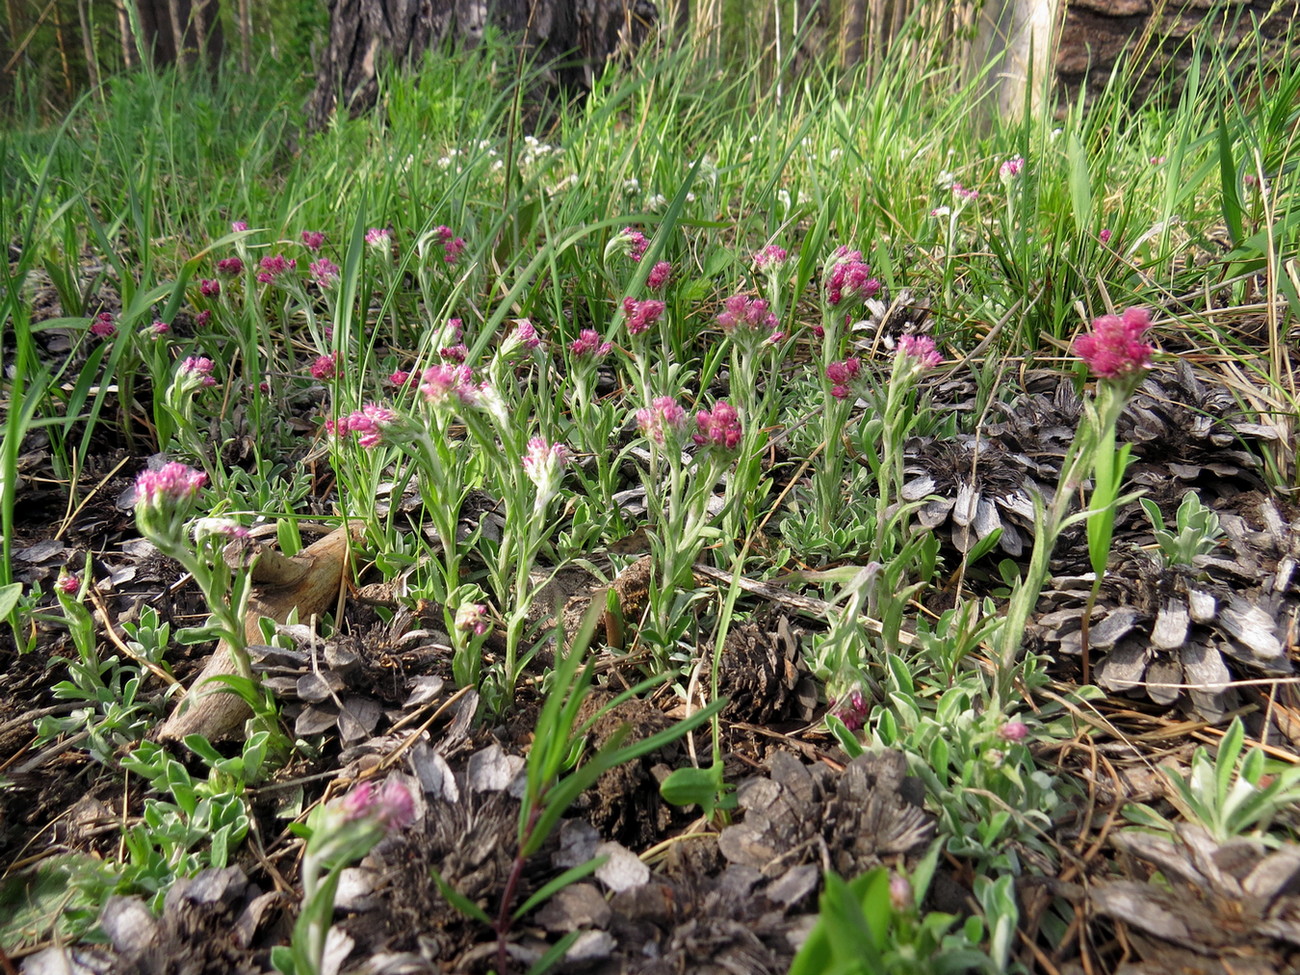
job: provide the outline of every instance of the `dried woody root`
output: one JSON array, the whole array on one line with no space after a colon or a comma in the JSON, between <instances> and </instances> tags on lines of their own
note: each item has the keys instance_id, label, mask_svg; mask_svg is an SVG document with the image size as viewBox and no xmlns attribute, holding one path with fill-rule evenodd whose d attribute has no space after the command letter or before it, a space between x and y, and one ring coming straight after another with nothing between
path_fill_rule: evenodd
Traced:
<instances>
[{"instance_id":1,"label":"dried woody root","mask_svg":"<svg viewBox=\"0 0 1300 975\"><path fill-rule=\"evenodd\" d=\"M330 533L290 559L269 548L251 554L236 544L227 549L227 560L249 564L253 588L244 625L248 644L262 643L259 621L263 616L283 624L296 608L300 620L323 613L333 606L348 570L349 541L356 538L361 525L353 522ZM238 672L229 645L222 640L172 714L159 727L158 736L161 740L179 740L190 734L201 734L213 741L238 735L252 712L246 702L214 678Z\"/></svg>"}]
</instances>

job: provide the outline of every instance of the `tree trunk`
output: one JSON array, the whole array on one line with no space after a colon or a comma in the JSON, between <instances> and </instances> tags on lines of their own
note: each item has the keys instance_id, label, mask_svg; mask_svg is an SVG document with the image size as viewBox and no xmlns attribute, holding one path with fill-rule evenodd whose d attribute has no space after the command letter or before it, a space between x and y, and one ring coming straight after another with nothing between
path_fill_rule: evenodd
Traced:
<instances>
[{"instance_id":1,"label":"tree trunk","mask_svg":"<svg viewBox=\"0 0 1300 975\"><path fill-rule=\"evenodd\" d=\"M856 67L863 60L866 22L866 0L846 0L844 7L844 66L849 69Z\"/></svg>"},{"instance_id":2,"label":"tree trunk","mask_svg":"<svg viewBox=\"0 0 1300 975\"><path fill-rule=\"evenodd\" d=\"M192 65L202 60L211 71L217 71L224 51L224 37L220 17L220 0L135 0L142 34L142 46L154 67L161 68L175 64Z\"/></svg>"},{"instance_id":3,"label":"tree trunk","mask_svg":"<svg viewBox=\"0 0 1300 975\"><path fill-rule=\"evenodd\" d=\"M387 64L416 65L424 52L445 42L469 46L477 44L489 24L509 34L523 36L540 64L564 60L568 66L551 70L555 81L571 88L587 88L611 55L639 43L657 17L651 0L330 0L330 34L328 47L318 66L316 87L306 108L311 126L321 128L340 105L355 116L375 106L379 74Z\"/></svg>"}]
</instances>

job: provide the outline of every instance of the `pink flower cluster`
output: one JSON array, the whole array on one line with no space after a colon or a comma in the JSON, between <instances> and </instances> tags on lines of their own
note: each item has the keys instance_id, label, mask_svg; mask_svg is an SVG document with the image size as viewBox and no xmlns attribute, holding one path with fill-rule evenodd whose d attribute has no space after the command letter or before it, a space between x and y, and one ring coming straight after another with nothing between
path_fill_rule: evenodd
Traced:
<instances>
[{"instance_id":1,"label":"pink flower cluster","mask_svg":"<svg viewBox=\"0 0 1300 975\"><path fill-rule=\"evenodd\" d=\"M501 347L501 353L507 357L517 351L523 351L530 352L541 347L542 341L535 327L529 319L518 319L515 323L515 328L504 340ZM466 357L469 352L466 348Z\"/></svg>"},{"instance_id":2,"label":"pink flower cluster","mask_svg":"<svg viewBox=\"0 0 1300 975\"><path fill-rule=\"evenodd\" d=\"M641 433L656 444L662 446L668 442L669 434L675 435L685 428L687 421L686 413L673 397L662 396L654 399L649 407L638 410L636 416L638 427Z\"/></svg>"},{"instance_id":3,"label":"pink flower cluster","mask_svg":"<svg viewBox=\"0 0 1300 975\"><path fill-rule=\"evenodd\" d=\"M998 730L999 737L1006 741L1013 742L1018 742L1023 740L1028 734L1029 729L1024 723L1016 720L1005 722Z\"/></svg>"},{"instance_id":4,"label":"pink flower cluster","mask_svg":"<svg viewBox=\"0 0 1300 975\"><path fill-rule=\"evenodd\" d=\"M751 256L751 265L756 272L763 273L774 272L780 269L786 262L789 256L785 249L773 244L769 244Z\"/></svg>"},{"instance_id":5,"label":"pink flower cluster","mask_svg":"<svg viewBox=\"0 0 1300 975\"><path fill-rule=\"evenodd\" d=\"M283 275L296 268L296 259L287 259L279 254L263 257L259 263L259 271L256 277L259 283L268 284L273 282Z\"/></svg>"},{"instance_id":6,"label":"pink flower cluster","mask_svg":"<svg viewBox=\"0 0 1300 975\"><path fill-rule=\"evenodd\" d=\"M457 344L440 348L439 353L440 358L447 362L459 364L463 364L468 357L469 353L468 347L463 343Z\"/></svg>"},{"instance_id":7,"label":"pink flower cluster","mask_svg":"<svg viewBox=\"0 0 1300 975\"><path fill-rule=\"evenodd\" d=\"M471 366L463 365L440 365L427 368L422 374L419 390L429 404L438 407L451 404L452 399L458 400L462 405L471 406L477 404L482 387L474 383Z\"/></svg>"},{"instance_id":8,"label":"pink flower cluster","mask_svg":"<svg viewBox=\"0 0 1300 975\"><path fill-rule=\"evenodd\" d=\"M933 339L927 336L909 335L902 335L898 341L896 355L912 358L916 366L922 369L929 369L943 362L943 357L937 350Z\"/></svg>"},{"instance_id":9,"label":"pink flower cluster","mask_svg":"<svg viewBox=\"0 0 1300 975\"><path fill-rule=\"evenodd\" d=\"M489 627L487 605L479 603L468 603L462 605L457 609L454 622L456 628L464 632L479 636L486 634Z\"/></svg>"},{"instance_id":10,"label":"pink flower cluster","mask_svg":"<svg viewBox=\"0 0 1300 975\"><path fill-rule=\"evenodd\" d=\"M107 338L112 336L116 333L117 329L113 316L110 312L105 311L96 315L89 328L91 334L101 338Z\"/></svg>"},{"instance_id":11,"label":"pink flower cluster","mask_svg":"<svg viewBox=\"0 0 1300 975\"><path fill-rule=\"evenodd\" d=\"M144 470L138 475L135 486L136 494L136 505L155 506L193 498L206 482L207 474L177 462L169 462L157 470Z\"/></svg>"},{"instance_id":12,"label":"pink flower cluster","mask_svg":"<svg viewBox=\"0 0 1300 975\"><path fill-rule=\"evenodd\" d=\"M391 248L392 238L391 230L387 228L371 228L366 231L364 238L365 243L379 250L387 251Z\"/></svg>"},{"instance_id":13,"label":"pink flower cluster","mask_svg":"<svg viewBox=\"0 0 1300 975\"><path fill-rule=\"evenodd\" d=\"M238 257L232 257L219 260L216 264L216 270L218 274L228 276L236 276L242 273L244 269L244 262Z\"/></svg>"},{"instance_id":14,"label":"pink flower cluster","mask_svg":"<svg viewBox=\"0 0 1300 975\"><path fill-rule=\"evenodd\" d=\"M855 731L863 727L869 715L870 710L866 699L861 690L856 688L847 695L845 700L838 702L834 700L830 702L831 710L843 723L848 730Z\"/></svg>"},{"instance_id":15,"label":"pink flower cluster","mask_svg":"<svg viewBox=\"0 0 1300 975\"><path fill-rule=\"evenodd\" d=\"M701 410L697 412L696 421L699 432L693 435L694 443L703 446L712 446L731 451L740 443L742 432L739 417L736 409L725 401L719 400L711 411Z\"/></svg>"},{"instance_id":16,"label":"pink flower cluster","mask_svg":"<svg viewBox=\"0 0 1300 975\"><path fill-rule=\"evenodd\" d=\"M1089 331L1075 340L1074 350L1086 363L1095 376L1110 380L1149 369L1154 348L1141 338L1151 325L1150 314L1146 309L1133 307L1126 310L1120 315L1105 315L1094 320Z\"/></svg>"},{"instance_id":17,"label":"pink flower cluster","mask_svg":"<svg viewBox=\"0 0 1300 975\"><path fill-rule=\"evenodd\" d=\"M321 355L315 360L310 368L310 373L313 378L322 381L330 380L339 375L340 353L335 353Z\"/></svg>"},{"instance_id":18,"label":"pink flower cluster","mask_svg":"<svg viewBox=\"0 0 1300 975\"><path fill-rule=\"evenodd\" d=\"M220 296L221 286L219 281L212 279L200 279L199 286L200 295L206 298L216 298Z\"/></svg>"},{"instance_id":19,"label":"pink flower cluster","mask_svg":"<svg viewBox=\"0 0 1300 975\"><path fill-rule=\"evenodd\" d=\"M1009 182L1017 178L1023 170L1025 164L1024 160L1019 154L1008 159L1002 163L999 169L999 175L1003 181Z\"/></svg>"},{"instance_id":20,"label":"pink flower cluster","mask_svg":"<svg viewBox=\"0 0 1300 975\"><path fill-rule=\"evenodd\" d=\"M340 268L327 258L323 257L309 264L309 271L315 284L322 289L327 289L337 280L340 273Z\"/></svg>"},{"instance_id":21,"label":"pink flower cluster","mask_svg":"<svg viewBox=\"0 0 1300 975\"><path fill-rule=\"evenodd\" d=\"M756 333L764 330L768 331L767 341L775 343L784 337L784 333L778 331L778 321L774 313L769 310L769 302L762 298L748 299L744 294L735 294L724 301L725 310L719 314L717 320L724 333L730 335L742 327L750 332Z\"/></svg>"},{"instance_id":22,"label":"pink flower cluster","mask_svg":"<svg viewBox=\"0 0 1300 975\"><path fill-rule=\"evenodd\" d=\"M658 321L666 309L666 304L662 301L651 299L637 301L630 297L625 297L623 304L628 332L632 335L637 335L645 331L653 324Z\"/></svg>"},{"instance_id":23,"label":"pink flower cluster","mask_svg":"<svg viewBox=\"0 0 1300 975\"><path fill-rule=\"evenodd\" d=\"M650 290L659 291L666 286L672 274L672 264L667 261L660 261L653 266L647 278L647 286Z\"/></svg>"},{"instance_id":24,"label":"pink flower cluster","mask_svg":"<svg viewBox=\"0 0 1300 975\"><path fill-rule=\"evenodd\" d=\"M454 265L458 261L466 246L466 242L463 238L455 236L454 232L448 226L442 225L435 228L433 233L442 244L444 252L444 262L449 265Z\"/></svg>"},{"instance_id":25,"label":"pink flower cluster","mask_svg":"<svg viewBox=\"0 0 1300 975\"><path fill-rule=\"evenodd\" d=\"M196 377L199 385L210 387L216 385L216 379L212 376L214 361L206 357L197 357L191 356L183 360L179 371L181 375L189 377Z\"/></svg>"},{"instance_id":26,"label":"pink flower cluster","mask_svg":"<svg viewBox=\"0 0 1300 975\"><path fill-rule=\"evenodd\" d=\"M577 357L599 359L604 357L612 351L612 342L602 341L600 336L594 329L585 329L580 332L578 339L571 342L569 348L572 354Z\"/></svg>"},{"instance_id":27,"label":"pink flower cluster","mask_svg":"<svg viewBox=\"0 0 1300 975\"><path fill-rule=\"evenodd\" d=\"M634 262L640 262L649 246L649 241L641 232L630 227L623 230L620 236L626 239L628 249L627 256Z\"/></svg>"},{"instance_id":28,"label":"pink flower cluster","mask_svg":"<svg viewBox=\"0 0 1300 975\"><path fill-rule=\"evenodd\" d=\"M384 431L399 419L399 415L394 411L373 403L367 403L361 409L335 421L326 421L326 431L340 439L356 434L358 442L363 448L371 449L382 443Z\"/></svg>"},{"instance_id":29,"label":"pink flower cluster","mask_svg":"<svg viewBox=\"0 0 1300 975\"><path fill-rule=\"evenodd\" d=\"M837 399L846 399L850 394L850 384L859 375L861 367L860 360L854 356L844 360L830 363L826 369L826 377L832 384L831 395Z\"/></svg>"},{"instance_id":30,"label":"pink flower cluster","mask_svg":"<svg viewBox=\"0 0 1300 975\"><path fill-rule=\"evenodd\" d=\"M324 233L319 231L307 231L305 230L301 232L301 239L305 247L312 252L318 252L324 244L326 237Z\"/></svg>"},{"instance_id":31,"label":"pink flower cluster","mask_svg":"<svg viewBox=\"0 0 1300 975\"><path fill-rule=\"evenodd\" d=\"M872 297L879 291L881 284L877 279L871 277L871 268L862 261L862 252L842 246L835 251L826 284L826 302L834 308L846 300L864 299Z\"/></svg>"},{"instance_id":32,"label":"pink flower cluster","mask_svg":"<svg viewBox=\"0 0 1300 975\"><path fill-rule=\"evenodd\" d=\"M952 192L957 199L966 202L976 199L980 195L978 190L965 188L961 183L954 183L952 187Z\"/></svg>"},{"instance_id":33,"label":"pink flower cluster","mask_svg":"<svg viewBox=\"0 0 1300 975\"><path fill-rule=\"evenodd\" d=\"M414 801L408 789L397 778L389 778L378 790L369 782L361 783L338 803L346 821L370 819L377 823L387 832L397 831L411 824L415 818Z\"/></svg>"},{"instance_id":34,"label":"pink flower cluster","mask_svg":"<svg viewBox=\"0 0 1300 975\"><path fill-rule=\"evenodd\" d=\"M68 596L75 596L79 591L81 583L81 577L77 574L73 573L60 577L55 584L55 588L60 592Z\"/></svg>"},{"instance_id":35,"label":"pink flower cluster","mask_svg":"<svg viewBox=\"0 0 1300 975\"><path fill-rule=\"evenodd\" d=\"M539 492L553 493L557 489L562 471L572 458L572 453L568 447L561 443L552 444L542 437L534 437L528 442L527 451L522 460L522 465L525 473L536 486Z\"/></svg>"}]
</instances>

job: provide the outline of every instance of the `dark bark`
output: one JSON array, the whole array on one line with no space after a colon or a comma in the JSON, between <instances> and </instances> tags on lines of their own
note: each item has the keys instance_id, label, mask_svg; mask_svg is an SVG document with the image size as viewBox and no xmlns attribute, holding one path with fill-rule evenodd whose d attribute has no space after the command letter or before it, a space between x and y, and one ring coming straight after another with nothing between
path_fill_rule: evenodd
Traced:
<instances>
[{"instance_id":1,"label":"dark bark","mask_svg":"<svg viewBox=\"0 0 1300 975\"><path fill-rule=\"evenodd\" d=\"M1131 97L1136 103L1155 96L1177 97L1192 59L1191 37L1198 35L1209 38L1227 55L1242 49L1251 58L1257 42L1269 56L1281 55L1300 15L1300 4L1293 0L1237 0L1217 4L1206 0L1171 0L1167 4L1148 0L1071 0L1062 21L1056 59L1056 74L1059 87L1072 98L1081 86L1090 100L1104 88L1114 66L1130 62L1139 68Z\"/></svg>"},{"instance_id":2,"label":"dark bark","mask_svg":"<svg viewBox=\"0 0 1300 975\"><path fill-rule=\"evenodd\" d=\"M159 68L176 64L178 60L184 65L192 65L201 61L215 71L224 52L224 37L220 17L220 0L136 0L143 47L153 66Z\"/></svg>"},{"instance_id":3,"label":"dark bark","mask_svg":"<svg viewBox=\"0 0 1300 975\"><path fill-rule=\"evenodd\" d=\"M844 7L844 67L851 69L857 66L863 60L866 25L866 0L846 0Z\"/></svg>"},{"instance_id":4,"label":"dark bark","mask_svg":"<svg viewBox=\"0 0 1300 975\"><path fill-rule=\"evenodd\" d=\"M430 48L446 43L471 47L478 44L489 24L511 35L523 36L536 60L543 64L556 63L552 79L569 88L588 87L607 59L623 48L638 44L656 18L656 10L650 0L330 0L331 27L328 48L318 66L316 87L306 109L311 126L321 128L340 105L355 116L375 106L379 74L389 63L410 67Z\"/></svg>"}]
</instances>

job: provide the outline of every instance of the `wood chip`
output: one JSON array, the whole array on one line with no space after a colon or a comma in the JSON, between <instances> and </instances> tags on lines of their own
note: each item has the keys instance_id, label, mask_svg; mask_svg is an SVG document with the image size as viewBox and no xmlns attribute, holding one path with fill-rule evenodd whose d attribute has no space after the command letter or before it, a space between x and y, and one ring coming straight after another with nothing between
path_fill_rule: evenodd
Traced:
<instances>
[{"instance_id":1,"label":"wood chip","mask_svg":"<svg viewBox=\"0 0 1300 975\"><path fill-rule=\"evenodd\" d=\"M1213 621L1217 613L1217 601L1212 593L1189 589L1187 594L1191 620L1197 623L1207 624Z\"/></svg>"},{"instance_id":2,"label":"wood chip","mask_svg":"<svg viewBox=\"0 0 1300 975\"><path fill-rule=\"evenodd\" d=\"M1157 615L1150 638L1151 646L1156 649L1167 650L1179 648L1186 643L1190 622L1188 606L1182 599L1171 599L1166 601Z\"/></svg>"},{"instance_id":3,"label":"wood chip","mask_svg":"<svg viewBox=\"0 0 1300 975\"><path fill-rule=\"evenodd\" d=\"M1261 607L1235 595L1229 595L1229 605L1219 612L1218 621L1222 629L1246 646L1259 662L1278 663L1285 650L1275 632L1276 626L1274 618Z\"/></svg>"},{"instance_id":4,"label":"wood chip","mask_svg":"<svg viewBox=\"0 0 1300 975\"><path fill-rule=\"evenodd\" d=\"M1139 686L1148 665L1148 655L1146 647L1137 641L1127 641L1109 654L1098 666L1096 675L1098 683L1107 690L1116 691L1130 690Z\"/></svg>"},{"instance_id":5,"label":"wood chip","mask_svg":"<svg viewBox=\"0 0 1300 975\"><path fill-rule=\"evenodd\" d=\"M1178 685L1183 683L1183 669L1179 661L1166 655L1161 655L1150 664L1146 674L1148 696L1154 702L1161 705L1170 705L1182 696L1182 689Z\"/></svg>"}]
</instances>

